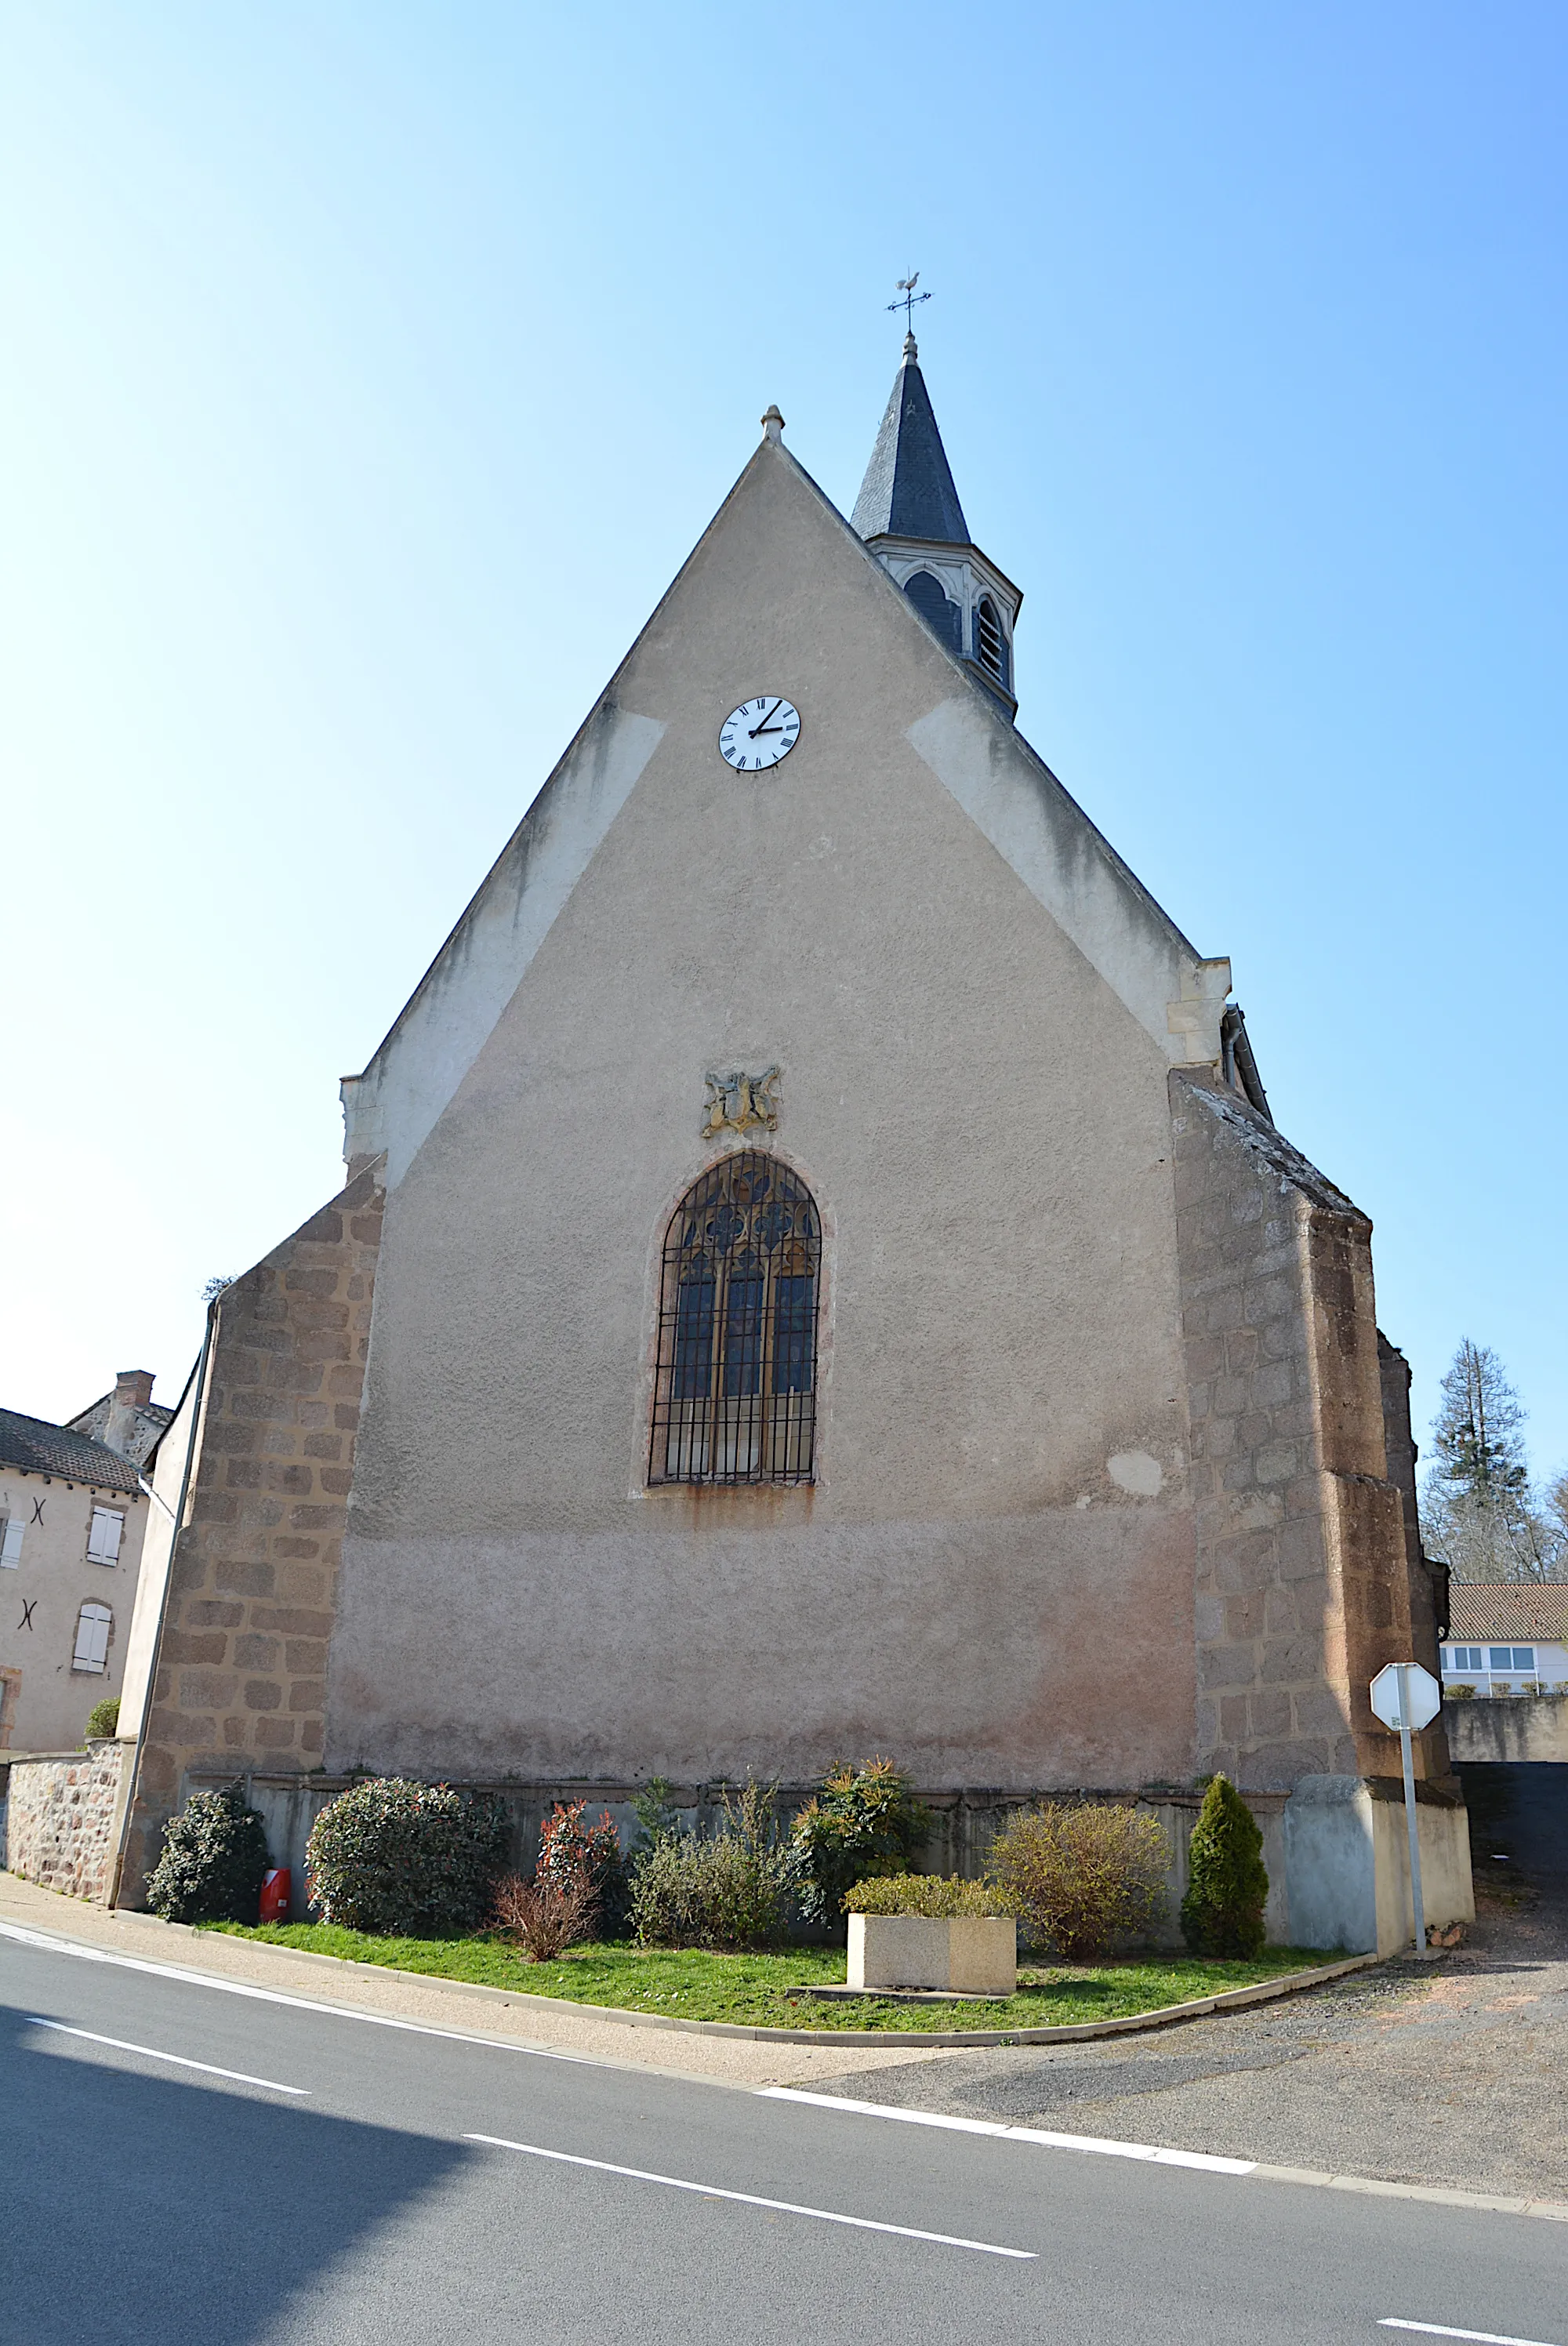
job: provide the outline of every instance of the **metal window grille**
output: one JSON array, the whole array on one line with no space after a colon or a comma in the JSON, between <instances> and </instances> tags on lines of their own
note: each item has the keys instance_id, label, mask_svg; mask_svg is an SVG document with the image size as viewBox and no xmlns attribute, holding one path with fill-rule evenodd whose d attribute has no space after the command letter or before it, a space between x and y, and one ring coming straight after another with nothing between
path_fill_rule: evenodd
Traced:
<instances>
[{"instance_id":1,"label":"metal window grille","mask_svg":"<svg viewBox=\"0 0 1568 2346\"><path fill-rule=\"evenodd\" d=\"M747 1150L728 1157L694 1184L672 1218L664 1246L657 1365L649 1460L650 1484L809 1483L813 1479L817 1304L820 1261L820 1221L808 1188L791 1170L765 1151Z\"/></svg>"}]
</instances>

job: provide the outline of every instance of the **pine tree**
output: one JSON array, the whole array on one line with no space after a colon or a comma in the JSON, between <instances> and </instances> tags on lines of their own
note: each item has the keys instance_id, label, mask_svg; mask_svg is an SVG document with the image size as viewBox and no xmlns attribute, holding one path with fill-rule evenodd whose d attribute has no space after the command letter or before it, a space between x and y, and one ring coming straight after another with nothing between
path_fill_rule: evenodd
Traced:
<instances>
[{"instance_id":1,"label":"pine tree","mask_svg":"<svg viewBox=\"0 0 1568 2346\"><path fill-rule=\"evenodd\" d=\"M1268 1891L1268 1876L1261 1857L1262 1835L1247 1806L1227 1778L1218 1773L1208 1783L1188 1849L1189 1886L1180 1907L1183 1935L1193 1953L1207 1956L1252 1958L1262 1949L1265 1936L1264 1911Z\"/></svg>"},{"instance_id":2,"label":"pine tree","mask_svg":"<svg viewBox=\"0 0 1568 2346\"><path fill-rule=\"evenodd\" d=\"M1522 1430L1525 1414L1495 1352L1466 1338L1441 1383L1442 1402L1433 1430L1436 1458L1422 1488L1423 1534L1428 1545L1449 1563L1457 1580L1463 1581L1522 1581L1550 1578L1564 1556L1564 1543L1536 1503L1531 1486Z\"/></svg>"}]
</instances>

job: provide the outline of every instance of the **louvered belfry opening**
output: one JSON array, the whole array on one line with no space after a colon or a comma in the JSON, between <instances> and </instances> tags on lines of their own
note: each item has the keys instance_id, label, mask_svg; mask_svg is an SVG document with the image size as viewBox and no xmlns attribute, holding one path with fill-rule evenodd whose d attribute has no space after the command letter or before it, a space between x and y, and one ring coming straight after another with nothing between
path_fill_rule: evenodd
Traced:
<instances>
[{"instance_id":1,"label":"louvered belfry opening","mask_svg":"<svg viewBox=\"0 0 1568 2346\"><path fill-rule=\"evenodd\" d=\"M979 662L988 674L1005 688L1007 682L1005 647L997 616L990 598L986 597L980 602L976 615L976 647Z\"/></svg>"},{"instance_id":2,"label":"louvered belfry opening","mask_svg":"<svg viewBox=\"0 0 1568 2346\"><path fill-rule=\"evenodd\" d=\"M649 1466L651 1484L803 1484L813 1480L817 1310L821 1225L809 1188L781 1160L761 1150L743 1150L728 1157L703 1175L683 1199L668 1226L663 1257L658 1351Z\"/></svg>"}]
</instances>

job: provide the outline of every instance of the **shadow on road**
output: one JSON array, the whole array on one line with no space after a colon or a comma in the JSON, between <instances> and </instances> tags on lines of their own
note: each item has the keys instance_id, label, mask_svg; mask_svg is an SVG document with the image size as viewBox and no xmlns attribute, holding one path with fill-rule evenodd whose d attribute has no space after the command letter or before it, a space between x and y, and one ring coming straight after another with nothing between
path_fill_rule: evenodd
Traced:
<instances>
[{"instance_id":1,"label":"shadow on road","mask_svg":"<svg viewBox=\"0 0 1568 2346\"><path fill-rule=\"evenodd\" d=\"M290 2297L311 2298L342 2260L468 2161L462 2146L321 2115L212 2080L188 2084L108 2066L126 2057L31 2029L15 2010L0 2014L0 2171L5 2175L6 2274L0 2303L0 2338L30 2346L77 2346L97 2339L120 2346L243 2346L271 2334Z\"/></svg>"}]
</instances>

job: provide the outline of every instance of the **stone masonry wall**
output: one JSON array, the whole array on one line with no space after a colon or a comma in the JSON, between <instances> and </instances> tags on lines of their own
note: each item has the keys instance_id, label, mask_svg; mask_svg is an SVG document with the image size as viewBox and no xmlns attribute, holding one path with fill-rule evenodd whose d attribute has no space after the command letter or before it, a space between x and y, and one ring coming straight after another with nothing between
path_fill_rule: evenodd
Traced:
<instances>
[{"instance_id":1,"label":"stone masonry wall","mask_svg":"<svg viewBox=\"0 0 1568 2346\"><path fill-rule=\"evenodd\" d=\"M1224 1770L1245 1790L1288 1790L1305 1775L1382 1773L1388 1756L1366 1700L1365 1682L1410 1632L1400 1495L1387 1478L1368 1220L1256 1112L1201 1076L1177 1071L1171 1078L1179 1264L1187 1367L1197 1543L1196 1617L1199 1768Z\"/></svg>"},{"instance_id":2,"label":"stone masonry wall","mask_svg":"<svg viewBox=\"0 0 1568 2346\"><path fill-rule=\"evenodd\" d=\"M219 1308L194 1475L170 1567L167 1610L140 1773L136 1786L119 1902L134 1905L191 1772L309 1771L322 1765L327 1647L336 1617L337 1585L357 1434L383 1199L373 1167L223 1293Z\"/></svg>"},{"instance_id":3,"label":"stone masonry wall","mask_svg":"<svg viewBox=\"0 0 1568 2346\"><path fill-rule=\"evenodd\" d=\"M101 1902L106 1898L114 1853L114 1829L123 1773L130 1760L131 1746L108 1739L91 1741L80 1754L28 1756L10 1764L5 1861L10 1872L56 1892Z\"/></svg>"}]
</instances>

